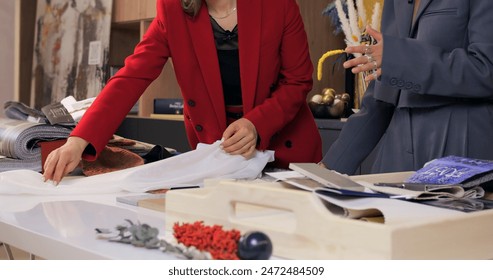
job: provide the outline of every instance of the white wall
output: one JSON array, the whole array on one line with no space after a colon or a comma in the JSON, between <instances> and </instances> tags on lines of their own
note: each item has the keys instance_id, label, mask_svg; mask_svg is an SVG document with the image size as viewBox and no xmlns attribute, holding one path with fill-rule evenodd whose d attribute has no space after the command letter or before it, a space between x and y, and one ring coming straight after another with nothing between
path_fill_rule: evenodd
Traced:
<instances>
[{"instance_id":1,"label":"white wall","mask_svg":"<svg viewBox=\"0 0 493 280\"><path fill-rule=\"evenodd\" d=\"M15 0L0 0L0 73L0 117L4 116L3 105L6 101L14 99L14 38L15 8Z\"/></svg>"}]
</instances>

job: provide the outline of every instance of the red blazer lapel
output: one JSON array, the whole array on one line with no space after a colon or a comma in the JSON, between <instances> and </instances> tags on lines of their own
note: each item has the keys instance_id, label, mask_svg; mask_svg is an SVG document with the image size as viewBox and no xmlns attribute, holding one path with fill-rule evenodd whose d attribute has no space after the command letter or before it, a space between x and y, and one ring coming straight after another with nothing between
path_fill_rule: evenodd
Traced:
<instances>
[{"instance_id":1,"label":"red blazer lapel","mask_svg":"<svg viewBox=\"0 0 493 280\"><path fill-rule=\"evenodd\" d=\"M198 61L200 69L207 92L216 113L216 117L219 123L222 124L226 122L225 111L220 72L215 43L207 7L204 2L201 9L196 17L187 19L187 23L191 38L196 58Z\"/></svg>"},{"instance_id":2,"label":"red blazer lapel","mask_svg":"<svg viewBox=\"0 0 493 280\"><path fill-rule=\"evenodd\" d=\"M261 16L261 0L244 0L242 1L237 1L238 11L238 30L240 69L242 93L244 112L250 111L254 106L257 85L260 51L261 25L262 25Z\"/></svg>"}]
</instances>

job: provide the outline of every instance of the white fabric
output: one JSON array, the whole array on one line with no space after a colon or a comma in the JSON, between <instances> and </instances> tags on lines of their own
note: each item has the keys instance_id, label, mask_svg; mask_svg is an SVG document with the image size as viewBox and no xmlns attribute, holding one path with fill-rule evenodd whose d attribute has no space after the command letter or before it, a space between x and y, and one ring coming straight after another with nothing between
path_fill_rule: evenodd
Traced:
<instances>
[{"instance_id":1,"label":"white fabric","mask_svg":"<svg viewBox=\"0 0 493 280\"><path fill-rule=\"evenodd\" d=\"M257 151L255 157L248 160L239 155L234 156L226 153L219 147L220 140L211 145L199 144L196 150L185 153L159 161L127 169L89 177L66 177L56 186L49 182L43 182L41 174L31 170L17 170L0 173L0 194L34 194L41 195L110 193L122 191L135 192L145 192L150 190L189 186L203 186L203 180L209 178L244 179L254 179L258 177L267 163L274 159L274 151Z\"/></svg>"},{"instance_id":2,"label":"white fabric","mask_svg":"<svg viewBox=\"0 0 493 280\"><path fill-rule=\"evenodd\" d=\"M75 122L79 122L82 117L86 111L92 104L96 97L94 97L78 101L72 96L68 96L60 101L60 102L67 110L70 115L71 115Z\"/></svg>"}]
</instances>

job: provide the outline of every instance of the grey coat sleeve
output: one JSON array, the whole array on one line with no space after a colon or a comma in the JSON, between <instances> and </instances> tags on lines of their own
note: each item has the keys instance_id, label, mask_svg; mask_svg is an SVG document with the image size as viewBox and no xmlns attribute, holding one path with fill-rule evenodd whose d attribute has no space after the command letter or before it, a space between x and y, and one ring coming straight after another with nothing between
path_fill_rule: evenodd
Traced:
<instances>
[{"instance_id":1,"label":"grey coat sleeve","mask_svg":"<svg viewBox=\"0 0 493 280\"><path fill-rule=\"evenodd\" d=\"M392 117L394 109L394 105L375 99L373 95L375 82L372 82L369 86L362 101L361 111L349 117L340 134L337 139L325 155L322 161L326 167L341 173L353 175L361 163L375 147L384 133Z\"/></svg>"}]
</instances>

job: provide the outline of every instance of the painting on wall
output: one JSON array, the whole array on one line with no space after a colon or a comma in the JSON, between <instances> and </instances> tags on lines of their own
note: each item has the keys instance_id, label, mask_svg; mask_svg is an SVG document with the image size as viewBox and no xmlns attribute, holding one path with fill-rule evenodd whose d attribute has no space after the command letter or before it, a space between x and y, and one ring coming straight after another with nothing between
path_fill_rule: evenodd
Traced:
<instances>
[{"instance_id":1,"label":"painting on wall","mask_svg":"<svg viewBox=\"0 0 493 280\"><path fill-rule=\"evenodd\" d=\"M33 61L33 70L31 92L31 107L38 108L59 101L68 96L74 96L77 101L96 96L104 86L107 79L107 75L111 22L112 0L38 0L37 5Z\"/></svg>"}]
</instances>

